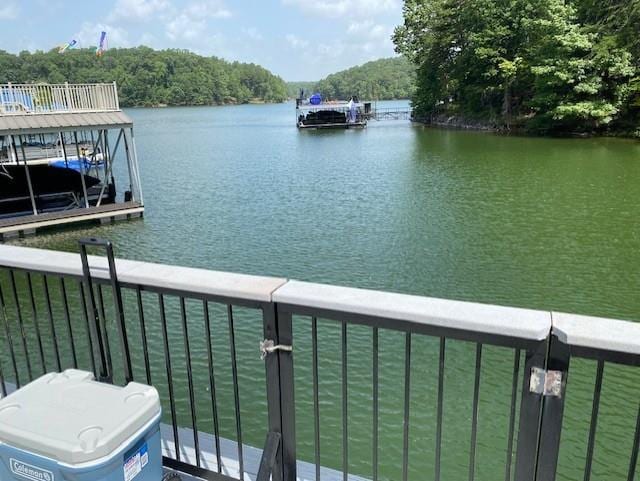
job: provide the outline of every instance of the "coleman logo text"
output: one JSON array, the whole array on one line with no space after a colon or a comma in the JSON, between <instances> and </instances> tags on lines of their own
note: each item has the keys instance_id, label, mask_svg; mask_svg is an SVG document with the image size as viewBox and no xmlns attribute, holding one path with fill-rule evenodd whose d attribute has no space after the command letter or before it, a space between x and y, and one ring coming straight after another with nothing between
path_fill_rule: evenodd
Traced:
<instances>
[{"instance_id":1,"label":"coleman logo text","mask_svg":"<svg viewBox=\"0 0 640 481\"><path fill-rule=\"evenodd\" d=\"M54 481L54 476L52 472L11 458L10 461L10 468L13 473L19 476L27 479L31 481Z\"/></svg>"}]
</instances>

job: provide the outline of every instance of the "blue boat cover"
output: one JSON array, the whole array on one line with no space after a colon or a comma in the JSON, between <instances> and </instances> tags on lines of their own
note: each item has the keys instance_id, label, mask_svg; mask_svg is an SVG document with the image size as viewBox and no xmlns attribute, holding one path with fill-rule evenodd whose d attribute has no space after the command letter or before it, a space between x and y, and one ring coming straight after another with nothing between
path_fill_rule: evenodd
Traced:
<instances>
[{"instance_id":1,"label":"blue boat cover","mask_svg":"<svg viewBox=\"0 0 640 481\"><path fill-rule=\"evenodd\" d=\"M59 160L50 162L49 165L53 167L60 168L69 168L81 172L81 168L83 168L84 172L88 172L89 168L96 166L87 159L82 159L82 166L80 161L76 159L68 160L66 164L64 160ZM98 165L103 165L103 162L98 162Z\"/></svg>"},{"instance_id":2,"label":"blue boat cover","mask_svg":"<svg viewBox=\"0 0 640 481\"><path fill-rule=\"evenodd\" d=\"M315 105L319 105L322 101L322 97L320 93L314 93L310 98L309 100L310 104Z\"/></svg>"}]
</instances>

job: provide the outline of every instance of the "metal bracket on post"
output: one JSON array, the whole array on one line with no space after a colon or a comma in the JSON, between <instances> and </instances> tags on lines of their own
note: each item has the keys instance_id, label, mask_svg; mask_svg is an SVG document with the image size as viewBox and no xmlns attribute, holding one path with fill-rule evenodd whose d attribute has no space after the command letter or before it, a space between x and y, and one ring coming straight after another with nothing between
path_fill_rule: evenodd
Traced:
<instances>
[{"instance_id":1,"label":"metal bracket on post","mask_svg":"<svg viewBox=\"0 0 640 481\"><path fill-rule=\"evenodd\" d=\"M276 345L274 341L269 339L264 339L260 344L261 360L265 360L266 356L278 350L289 352L293 351L292 345Z\"/></svg>"},{"instance_id":2,"label":"metal bracket on post","mask_svg":"<svg viewBox=\"0 0 640 481\"><path fill-rule=\"evenodd\" d=\"M545 396L558 397L562 397L562 371L552 370L545 370L539 367L533 367L531 370L530 382L529 387L531 393L533 393Z\"/></svg>"}]
</instances>

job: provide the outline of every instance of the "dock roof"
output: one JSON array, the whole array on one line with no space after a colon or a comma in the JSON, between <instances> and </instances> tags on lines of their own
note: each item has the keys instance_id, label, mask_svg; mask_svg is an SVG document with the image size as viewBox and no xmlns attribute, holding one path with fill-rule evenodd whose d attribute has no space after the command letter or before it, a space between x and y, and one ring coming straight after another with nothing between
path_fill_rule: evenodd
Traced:
<instances>
[{"instance_id":1,"label":"dock roof","mask_svg":"<svg viewBox=\"0 0 640 481\"><path fill-rule=\"evenodd\" d=\"M0 115L0 136L7 135L24 135L40 133L81 130L86 129L102 129L125 128L131 127L133 123L131 119L121 111L114 111L110 112L55 113L40 114L36 113Z\"/></svg>"}]
</instances>

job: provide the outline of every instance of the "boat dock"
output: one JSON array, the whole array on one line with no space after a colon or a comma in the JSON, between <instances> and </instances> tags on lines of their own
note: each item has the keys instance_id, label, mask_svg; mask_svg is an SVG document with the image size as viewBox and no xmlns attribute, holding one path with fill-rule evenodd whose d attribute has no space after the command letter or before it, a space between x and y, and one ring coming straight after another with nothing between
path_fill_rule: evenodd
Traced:
<instances>
[{"instance_id":1,"label":"boat dock","mask_svg":"<svg viewBox=\"0 0 640 481\"><path fill-rule=\"evenodd\" d=\"M344 129L365 128L370 120L382 121L393 120L412 120L412 109L408 107L386 107L378 108L376 102L366 101L361 102L356 99L348 102L317 101L313 102L298 97L296 101L296 124L299 129Z\"/></svg>"},{"instance_id":2,"label":"boat dock","mask_svg":"<svg viewBox=\"0 0 640 481\"><path fill-rule=\"evenodd\" d=\"M0 241L19 236L34 234L45 228L89 222L108 222L142 217L144 206L132 120L120 109L116 84L9 84L0 85Z\"/></svg>"}]
</instances>

